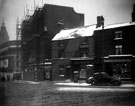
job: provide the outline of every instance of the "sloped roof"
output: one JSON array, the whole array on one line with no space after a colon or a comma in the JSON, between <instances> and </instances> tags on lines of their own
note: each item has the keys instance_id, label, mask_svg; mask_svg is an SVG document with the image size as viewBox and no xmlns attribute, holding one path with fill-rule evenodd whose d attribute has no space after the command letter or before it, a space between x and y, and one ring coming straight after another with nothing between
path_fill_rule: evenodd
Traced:
<instances>
[{"instance_id":1,"label":"sloped roof","mask_svg":"<svg viewBox=\"0 0 135 106\"><path fill-rule=\"evenodd\" d=\"M56 35L52 40L52 41L57 40L69 39L81 37L88 36L92 36L94 31L95 29L96 31L96 25L91 25L93 26L86 26L72 29L62 30L57 34Z\"/></svg>"},{"instance_id":2,"label":"sloped roof","mask_svg":"<svg viewBox=\"0 0 135 106\"><path fill-rule=\"evenodd\" d=\"M71 29L66 29L62 30L58 33L57 33L53 39L52 40L52 41L59 40L69 39L81 37L92 36L95 30L102 30L102 28L101 27L97 28L96 29L96 25L88 25L90 26L85 26L77 28ZM108 25L104 27L104 29L108 29L122 27L128 26L135 25L135 22L129 22L125 23L121 23Z\"/></svg>"},{"instance_id":3,"label":"sloped roof","mask_svg":"<svg viewBox=\"0 0 135 106\"><path fill-rule=\"evenodd\" d=\"M104 30L105 29L108 29L115 28L128 26L135 25L135 22L127 22L125 23L121 23L113 24L105 26Z\"/></svg>"}]
</instances>

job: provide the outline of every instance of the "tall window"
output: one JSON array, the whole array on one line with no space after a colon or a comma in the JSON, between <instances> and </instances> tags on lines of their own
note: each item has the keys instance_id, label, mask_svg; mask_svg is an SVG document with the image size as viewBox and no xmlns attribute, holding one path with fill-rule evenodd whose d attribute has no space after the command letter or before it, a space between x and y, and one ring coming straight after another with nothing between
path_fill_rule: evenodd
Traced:
<instances>
[{"instance_id":1,"label":"tall window","mask_svg":"<svg viewBox=\"0 0 135 106\"><path fill-rule=\"evenodd\" d=\"M63 50L59 50L58 53L58 57L60 58L64 58L64 50L62 49Z\"/></svg>"},{"instance_id":2,"label":"tall window","mask_svg":"<svg viewBox=\"0 0 135 106\"><path fill-rule=\"evenodd\" d=\"M116 54L117 55L121 55L122 53L122 45L117 45L115 46Z\"/></svg>"},{"instance_id":3,"label":"tall window","mask_svg":"<svg viewBox=\"0 0 135 106\"><path fill-rule=\"evenodd\" d=\"M88 48L81 48L80 51L80 57L88 57L88 52L89 52Z\"/></svg>"},{"instance_id":4,"label":"tall window","mask_svg":"<svg viewBox=\"0 0 135 106\"><path fill-rule=\"evenodd\" d=\"M62 40L58 42L59 51L58 52L58 56L59 58L63 58L64 56L65 43L66 42Z\"/></svg>"},{"instance_id":5,"label":"tall window","mask_svg":"<svg viewBox=\"0 0 135 106\"><path fill-rule=\"evenodd\" d=\"M80 57L88 57L89 52L89 48L88 39L86 38L87 39L82 39L82 41L80 45Z\"/></svg>"},{"instance_id":6,"label":"tall window","mask_svg":"<svg viewBox=\"0 0 135 106\"><path fill-rule=\"evenodd\" d=\"M122 31L116 31L115 34L115 40L120 39L122 39Z\"/></svg>"}]
</instances>

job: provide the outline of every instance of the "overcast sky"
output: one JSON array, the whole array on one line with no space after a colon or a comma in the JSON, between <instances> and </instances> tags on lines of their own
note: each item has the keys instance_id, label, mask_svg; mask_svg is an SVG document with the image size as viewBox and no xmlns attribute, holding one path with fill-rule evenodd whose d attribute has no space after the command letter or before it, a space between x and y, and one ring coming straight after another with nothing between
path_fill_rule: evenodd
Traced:
<instances>
[{"instance_id":1,"label":"overcast sky","mask_svg":"<svg viewBox=\"0 0 135 106\"><path fill-rule=\"evenodd\" d=\"M35 0L36 3L35 4L41 6L45 3L48 4L53 4L57 5L68 6L73 7L75 11L79 13L83 13L85 16L85 25L96 24L96 17L99 15L103 15L105 19L105 25L110 24L125 22L130 22L131 20L131 14L133 10L133 4L135 4L135 0ZM31 10L34 8L34 0L0 0L0 26L1 24L3 19L3 17L7 28L7 30L11 41L12 40L16 39L16 20L18 16L20 20L23 19L24 15L24 13L26 13L26 8L30 9ZM25 9L25 12L24 11Z\"/></svg>"}]
</instances>

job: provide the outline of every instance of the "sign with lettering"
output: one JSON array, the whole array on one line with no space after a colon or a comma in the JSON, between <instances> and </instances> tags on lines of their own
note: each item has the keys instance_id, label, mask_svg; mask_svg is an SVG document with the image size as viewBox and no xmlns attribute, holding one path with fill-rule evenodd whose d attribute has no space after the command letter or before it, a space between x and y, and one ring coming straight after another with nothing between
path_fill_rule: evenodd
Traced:
<instances>
[{"instance_id":1,"label":"sign with lettering","mask_svg":"<svg viewBox=\"0 0 135 106\"><path fill-rule=\"evenodd\" d=\"M130 59L108 59L104 60L104 62L132 62L132 60Z\"/></svg>"}]
</instances>

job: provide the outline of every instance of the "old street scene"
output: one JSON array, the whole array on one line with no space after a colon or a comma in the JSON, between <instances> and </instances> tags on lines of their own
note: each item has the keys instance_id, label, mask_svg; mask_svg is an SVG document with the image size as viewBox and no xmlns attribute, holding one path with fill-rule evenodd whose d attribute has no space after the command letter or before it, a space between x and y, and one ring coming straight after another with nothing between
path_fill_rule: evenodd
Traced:
<instances>
[{"instance_id":1,"label":"old street scene","mask_svg":"<svg viewBox=\"0 0 135 106\"><path fill-rule=\"evenodd\" d=\"M11 0L0 0L0 106L134 106L135 104L134 97L135 99L135 0L120 0L116 1L106 0L98 1L100 0L89 0L81 1L73 0L72 2L67 0Z\"/></svg>"}]
</instances>

